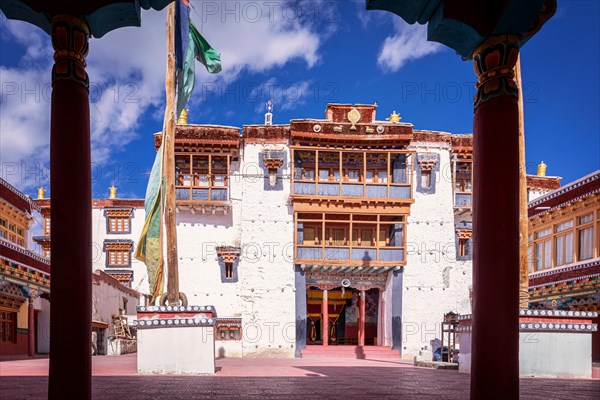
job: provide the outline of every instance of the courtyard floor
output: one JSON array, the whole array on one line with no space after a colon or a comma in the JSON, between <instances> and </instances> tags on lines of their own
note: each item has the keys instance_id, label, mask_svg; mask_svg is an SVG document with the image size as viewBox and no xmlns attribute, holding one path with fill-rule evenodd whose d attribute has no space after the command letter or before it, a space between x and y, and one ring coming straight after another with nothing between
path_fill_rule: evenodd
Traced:
<instances>
[{"instance_id":1,"label":"courtyard floor","mask_svg":"<svg viewBox=\"0 0 600 400\"><path fill-rule=\"evenodd\" d=\"M136 371L136 354L116 357L99 356L93 358L93 393L95 399L109 400L113 399L142 400L248 399L264 400L275 399L333 399L337 400L366 399L469 399L469 375L453 370L437 370L415 367L407 361L385 360L285 359L227 359L217 360L217 374L213 376L160 376L138 375ZM40 400L46 398L48 359L42 357L31 359L5 359L0 362L0 400ZM565 399L573 400L586 399L600 399L600 380L521 379L521 399L536 400Z\"/></svg>"}]
</instances>

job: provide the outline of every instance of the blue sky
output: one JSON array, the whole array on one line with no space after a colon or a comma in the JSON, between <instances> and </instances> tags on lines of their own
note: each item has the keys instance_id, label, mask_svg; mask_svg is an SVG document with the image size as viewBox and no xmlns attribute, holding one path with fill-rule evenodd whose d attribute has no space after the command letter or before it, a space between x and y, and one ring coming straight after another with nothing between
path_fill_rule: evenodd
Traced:
<instances>
[{"instance_id":1,"label":"blue sky","mask_svg":"<svg viewBox=\"0 0 600 400\"><path fill-rule=\"evenodd\" d=\"M474 82L472 63L461 60L452 50L426 40L424 27L407 25L390 13L364 10L364 0L229 1L193 1L192 18L208 41L222 53L223 73L210 76L197 65L197 86L191 100L189 122L239 126L263 122L264 103L272 97L275 102L274 123L287 123L294 118L322 118L327 102L362 103L379 102L378 118L383 119L396 110L417 128L469 134L472 129ZM522 70L525 92L526 151L529 173L543 159L548 165L548 174L561 176L565 184L600 168L600 1L559 1L557 14L522 50ZM111 183L119 187L119 197L143 197L148 172L154 157L152 134L161 129L164 104L164 12L142 12L142 27L121 29L91 41L87 67L91 82L94 197L107 197ZM0 140L1 176L32 196L39 185L48 187L49 89L52 54L49 38L38 29L17 21L9 21L2 15L0 26L0 79L1 83Z\"/></svg>"}]
</instances>

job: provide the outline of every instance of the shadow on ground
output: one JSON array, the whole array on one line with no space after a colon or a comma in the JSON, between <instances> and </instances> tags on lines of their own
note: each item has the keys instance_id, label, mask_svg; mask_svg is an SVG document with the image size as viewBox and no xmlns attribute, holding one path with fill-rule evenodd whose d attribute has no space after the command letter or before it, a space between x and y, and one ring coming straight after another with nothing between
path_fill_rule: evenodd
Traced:
<instances>
[{"instance_id":1,"label":"shadow on ground","mask_svg":"<svg viewBox=\"0 0 600 400\"><path fill-rule=\"evenodd\" d=\"M469 389L469 376L455 371L433 370L420 368L317 366L296 366L305 376L232 377L228 376L97 376L93 378L94 399L110 400L115 399L139 400L214 399L249 399L264 400L275 399L330 400L377 399L436 399L461 400L468 399ZM566 399L571 400L600 399L600 381L583 380L521 379L521 399L530 400ZM47 377L35 376L0 376L0 400L41 400L46 398Z\"/></svg>"}]
</instances>

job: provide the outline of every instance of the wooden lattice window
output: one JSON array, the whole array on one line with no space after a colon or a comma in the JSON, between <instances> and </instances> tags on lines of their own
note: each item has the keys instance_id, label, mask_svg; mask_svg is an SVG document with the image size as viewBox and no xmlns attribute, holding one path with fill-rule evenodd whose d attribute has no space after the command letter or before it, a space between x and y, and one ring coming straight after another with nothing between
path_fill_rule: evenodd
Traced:
<instances>
[{"instance_id":1,"label":"wooden lattice window","mask_svg":"<svg viewBox=\"0 0 600 400\"><path fill-rule=\"evenodd\" d=\"M25 230L20 226L13 223L9 220L7 221L6 219L0 218L0 237L8 240L21 246L25 246Z\"/></svg>"},{"instance_id":2,"label":"wooden lattice window","mask_svg":"<svg viewBox=\"0 0 600 400\"><path fill-rule=\"evenodd\" d=\"M471 257L471 245L470 240L472 236L472 230L468 229L457 229L458 243L457 256L462 257Z\"/></svg>"},{"instance_id":3,"label":"wooden lattice window","mask_svg":"<svg viewBox=\"0 0 600 400\"><path fill-rule=\"evenodd\" d=\"M122 233L131 233L131 223L132 209L128 208L106 208L105 211L105 215L107 219L107 233L119 234Z\"/></svg>"},{"instance_id":4,"label":"wooden lattice window","mask_svg":"<svg viewBox=\"0 0 600 400\"><path fill-rule=\"evenodd\" d=\"M118 241L112 241L114 242L106 241L105 244L105 249L107 258L106 263L107 267L129 267L131 264L131 259L132 241L126 241L122 242Z\"/></svg>"},{"instance_id":5,"label":"wooden lattice window","mask_svg":"<svg viewBox=\"0 0 600 400\"><path fill-rule=\"evenodd\" d=\"M0 343L16 343L17 312L6 311L0 310Z\"/></svg>"},{"instance_id":6,"label":"wooden lattice window","mask_svg":"<svg viewBox=\"0 0 600 400\"><path fill-rule=\"evenodd\" d=\"M464 239L459 239L459 248L458 255L462 257L470 256L469 255L469 239L463 238Z\"/></svg>"},{"instance_id":7,"label":"wooden lattice window","mask_svg":"<svg viewBox=\"0 0 600 400\"><path fill-rule=\"evenodd\" d=\"M128 266L129 264L129 251L117 250L109 250L108 253L108 265L111 266Z\"/></svg>"},{"instance_id":8,"label":"wooden lattice window","mask_svg":"<svg viewBox=\"0 0 600 400\"><path fill-rule=\"evenodd\" d=\"M130 233L130 221L129 217L109 217L109 233Z\"/></svg>"},{"instance_id":9,"label":"wooden lattice window","mask_svg":"<svg viewBox=\"0 0 600 400\"><path fill-rule=\"evenodd\" d=\"M594 218L593 213L587 215L581 216L577 218L578 229L577 230L577 261L581 261L593 258L594 254L593 237L593 222Z\"/></svg>"},{"instance_id":10,"label":"wooden lattice window","mask_svg":"<svg viewBox=\"0 0 600 400\"><path fill-rule=\"evenodd\" d=\"M241 332L241 326L221 326L217 328L217 340L225 341L230 340L234 341L237 340L241 340L242 335Z\"/></svg>"},{"instance_id":11,"label":"wooden lattice window","mask_svg":"<svg viewBox=\"0 0 600 400\"><path fill-rule=\"evenodd\" d=\"M44 226L43 224L44 234L45 236L49 236L51 233L51 228L50 221L51 221L50 217L46 216L44 219Z\"/></svg>"}]
</instances>

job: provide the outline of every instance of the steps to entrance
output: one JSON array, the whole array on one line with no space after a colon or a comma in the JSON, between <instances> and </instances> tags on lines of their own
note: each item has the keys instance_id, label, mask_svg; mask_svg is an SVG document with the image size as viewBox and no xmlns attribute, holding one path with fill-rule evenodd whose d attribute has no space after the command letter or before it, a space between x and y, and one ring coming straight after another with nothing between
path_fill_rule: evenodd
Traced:
<instances>
[{"instance_id":1,"label":"steps to entrance","mask_svg":"<svg viewBox=\"0 0 600 400\"><path fill-rule=\"evenodd\" d=\"M321 346L310 345L301 350L301 358L325 358L348 359L402 359L399 350L393 350L388 346L347 346L343 345Z\"/></svg>"}]
</instances>

